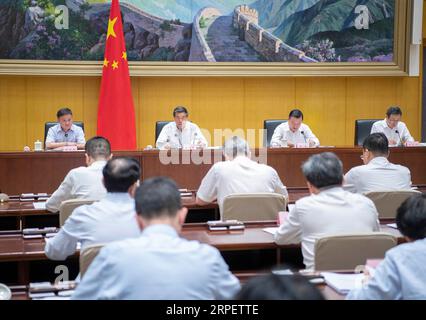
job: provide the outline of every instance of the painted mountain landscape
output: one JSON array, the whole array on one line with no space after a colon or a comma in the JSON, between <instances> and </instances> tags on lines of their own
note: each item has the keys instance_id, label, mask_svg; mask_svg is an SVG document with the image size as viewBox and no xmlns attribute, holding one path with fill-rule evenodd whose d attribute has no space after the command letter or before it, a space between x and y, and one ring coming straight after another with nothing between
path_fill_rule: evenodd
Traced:
<instances>
[{"instance_id":1,"label":"painted mountain landscape","mask_svg":"<svg viewBox=\"0 0 426 320\"><path fill-rule=\"evenodd\" d=\"M125 38L129 60L135 61L208 62L386 62L393 62L394 40L395 0L173 0L121 0L121 5ZM0 59L63 60L86 61L103 60L110 1L98 0L0 0ZM58 28L58 20L62 21L65 14L69 22L67 28ZM58 6L66 6L67 12L57 10Z\"/></svg>"}]
</instances>

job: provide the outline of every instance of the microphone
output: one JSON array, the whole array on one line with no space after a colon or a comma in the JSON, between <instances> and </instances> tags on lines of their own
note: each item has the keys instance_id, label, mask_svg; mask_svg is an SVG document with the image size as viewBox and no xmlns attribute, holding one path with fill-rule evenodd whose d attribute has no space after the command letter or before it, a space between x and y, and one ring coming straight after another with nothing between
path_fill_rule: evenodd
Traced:
<instances>
[{"instance_id":1,"label":"microphone","mask_svg":"<svg viewBox=\"0 0 426 320\"><path fill-rule=\"evenodd\" d=\"M307 143L306 138L304 131L301 131L302 136L303 135L305 143Z\"/></svg>"},{"instance_id":2,"label":"microphone","mask_svg":"<svg viewBox=\"0 0 426 320\"><path fill-rule=\"evenodd\" d=\"M65 133L65 137L67 138L68 137L68 133Z\"/></svg>"},{"instance_id":3,"label":"microphone","mask_svg":"<svg viewBox=\"0 0 426 320\"><path fill-rule=\"evenodd\" d=\"M395 133L397 133L400 141L401 146L404 147L404 144L402 139L398 130L396 130Z\"/></svg>"}]
</instances>

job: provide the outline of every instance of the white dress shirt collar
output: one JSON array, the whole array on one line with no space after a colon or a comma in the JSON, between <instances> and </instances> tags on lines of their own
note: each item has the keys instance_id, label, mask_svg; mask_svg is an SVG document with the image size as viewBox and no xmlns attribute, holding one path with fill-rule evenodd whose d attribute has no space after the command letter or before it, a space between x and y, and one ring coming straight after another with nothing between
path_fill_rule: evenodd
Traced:
<instances>
[{"instance_id":1,"label":"white dress shirt collar","mask_svg":"<svg viewBox=\"0 0 426 320\"><path fill-rule=\"evenodd\" d=\"M172 226L165 224L154 224L156 225L152 225L145 227L142 231L141 236L150 236L160 234L167 235L174 238L178 238L179 236L177 232Z\"/></svg>"},{"instance_id":2,"label":"white dress shirt collar","mask_svg":"<svg viewBox=\"0 0 426 320\"><path fill-rule=\"evenodd\" d=\"M389 160L385 157L376 157L371 160L370 161L367 165L371 165L384 166L388 164L389 164Z\"/></svg>"}]
</instances>

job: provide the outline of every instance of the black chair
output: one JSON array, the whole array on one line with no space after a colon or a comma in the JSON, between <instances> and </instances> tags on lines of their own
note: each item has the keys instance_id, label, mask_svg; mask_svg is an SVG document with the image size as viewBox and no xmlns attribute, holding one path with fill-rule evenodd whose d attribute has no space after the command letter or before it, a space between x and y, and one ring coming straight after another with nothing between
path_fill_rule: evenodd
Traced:
<instances>
[{"instance_id":1,"label":"black chair","mask_svg":"<svg viewBox=\"0 0 426 320\"><path fill-rule=\"evenodd\" d=\"M48 134L48 130L52 127L58 124L58 122L46 122L45 125L44 139L44 143L46 142L47 134ZM82 129L84 133L84 123L82 122L77 121L73 121L73 124L82 128Z\"/></svg>"},{"instance_id":2,"label":"black chair","mask_svg":"<svg viewBox=\"0 0 426 320\"><path fill-rule=\"evenodd\" d=\"M170 123L172 121L158 121L156 122L155 135L155 144L164 126Z\"/></svg>"},{"instance_id":3,"label":"black chair","mask_svg":"<svg viewBox=\"0 0 426 320\"><path fill-rule=\"evenodd\" d=\"M264 120L264 128L266 131L266 137L264 136L263 146L270 147L270 143L274 132L277 126L278 126L283 123L287 122L287 120Z\"/></svg>"},{"instance_id":4,"label":"black chair","mask_svg":"<svg viewBox=\"0 0 426 320\"><path fill-rule=\"evenodd\" d=\"M357 146L362 146L365 139L370 135L372 126L376 122L381 120L379 119L362 119L358 120L355 120L355 134L354 145Z\"/></svg>"}]
</instances>

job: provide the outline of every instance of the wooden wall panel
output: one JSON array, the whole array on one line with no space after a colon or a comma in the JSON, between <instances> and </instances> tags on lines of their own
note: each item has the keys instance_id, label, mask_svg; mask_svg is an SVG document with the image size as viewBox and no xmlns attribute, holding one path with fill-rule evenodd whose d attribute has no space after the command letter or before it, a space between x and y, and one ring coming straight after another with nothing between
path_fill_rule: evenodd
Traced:
<instances>
[{"instance_id":1,"label":"wooden wall panel","mask_svg":"<svg viewBox=\"0 0 426 320\"><path fill-rule=\"evenodd\" d=\"M26 82L24 78L14 77L0 77L0 150L17 150L21 151L27 143L27 122L26 101L27 97L26 92Z\"/></svg>"},{"instance_id":2,"label":"wooden wall panel","mask_svg":"<svg viewBox=\"0 0 426 320\"><path fill-rule=\"evenodd\" d=\"M296 80L293 78L257 78L253 79L245 79L245 128L262 129L264 120L269 119L286 119L290 110L294 108L296 103L295 94L296 93L295 88ZM263 142L263 134L259 138ZM257 146L262 145L258 141Z\"/></svg>"},{"instance_id":3,"label":"wooden wall panel","mask_svg":"<svg viewBox=\"0 0 426 320\"><path fill-rule=\"evenodd\" d=\"M154 144L154 135L155 121L172 119L171 112L176 105L184 105L189 108L191 120L212 132L214 128L245 129L262 129L264 119L286 118L291 108L300 107L304 112L306 121L316 133L323 145L349 145L353 144L354 128L354 120L358 118L383 118L387 107L394 104L400 104L404 113L403 119L416 139L420 139L421 94L420 87L420 78L405 78L132 78L132 87L136 110L138 145L140 149L149 144ZM44 122L54 120L57 109L62 106L68 106L73 109L75 120L84 120L87 138L96 134L97 107L100 84L100 77L22 77L0 76L0 151L21 150L25 144L33 147L34 140L43 138Z\"/></svg>"},{"instance_id":4,"label":"wooden wall panel","mask_svg":"<svg viewBox=\"0 0 426 320\"><path fill-rule=\"evenodd\" d=\"M327 79L305 78L301 78L296 80L296 105L301 108L304 114L304 119L311 129L320 140L322 145L328 145L339 146L346 145L346 83L346 79L326 78Z\"/></svg>"}]
</instances>

